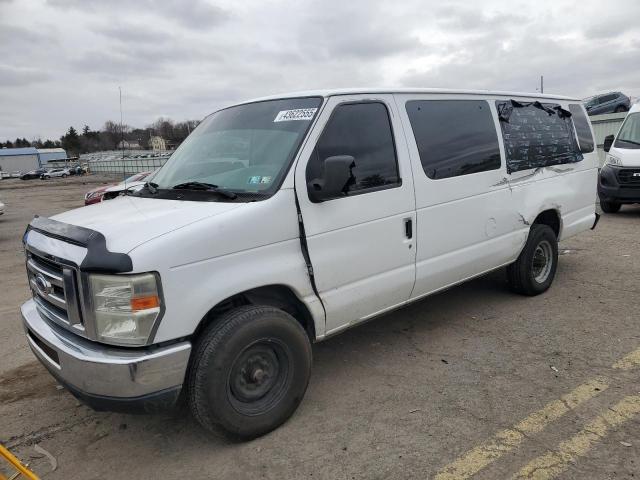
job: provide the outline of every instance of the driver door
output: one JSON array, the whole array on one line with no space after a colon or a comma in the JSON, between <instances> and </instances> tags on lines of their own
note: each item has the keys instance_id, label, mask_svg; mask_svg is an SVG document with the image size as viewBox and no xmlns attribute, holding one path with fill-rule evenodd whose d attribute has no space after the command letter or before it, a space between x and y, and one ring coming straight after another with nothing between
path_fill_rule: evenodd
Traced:
<instances>
[{"instance_id":1,"label":"driver door","mask_svg":"<svg viewBox=\"0 0 640 480\"><path fill-rule=\"evenodd\" d=\"M415 202L411 169L408 153L393 95L352 95L330 97L301 154L295 173L296 190L305 227L306 239L317 288L326 310L326 334L331 333L402 304L408 300L415 282ZM311 201L307 185L323 175L324 162L328 157L353 156L351 175L342 195L332 199Z\"/></svg>"}]
</instances>

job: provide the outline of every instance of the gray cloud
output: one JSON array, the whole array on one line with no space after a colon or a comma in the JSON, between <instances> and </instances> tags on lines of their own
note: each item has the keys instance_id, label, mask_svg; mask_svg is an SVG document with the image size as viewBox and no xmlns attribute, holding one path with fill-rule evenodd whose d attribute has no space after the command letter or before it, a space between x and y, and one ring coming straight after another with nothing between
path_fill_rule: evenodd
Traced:
<instances>
[{"instance_id":1,"label":"gray cloud","mask_svg":"<svg viewBox=\"0 0 640 480\"><path fill-rule=\"evenodd\" d=\"M178 120L201 118L216 109L236 101L283 92L335 87L372 86L404 86L464 88L535 91L541 74L545 76L545 91L582 97L608 90L620 90L634 96L640 95L640 27L635 20L640 16L640 1L622 0L612 9L598 0L583 0L577 8L573 0L510 1L488 0L476 4L463 0L405 0L397 3L380 0L319 0L267 2L237 2L233 0L137 0L23 0L16 2L0 1L0 101L3 116L13 121L0 123L0 139L36 135L59 137L69 125L97 127L118 116L118 86L122 86L126 123L144 126L162 114Z\"/></svg>"},{"instance_id":2,"label":"gray cloud","mask_svg":"<svg viewBox=\"0 0 640 480\"><path fill-rule=\"evenodd\" d=\"M42 82L50 78L50 74L41 70L33 68L23 68L0 64L0 86L12 87L19 86L27 86L34 83Z\"/></svg>"},{"instance_id":3,"label":"gray cloud","mask_svg":"<svg viewBox=\"0 0 640 480\"><path fill-rule=\"evenodd\" d=\"M192 0L186 3L180 0L111 0L107 1L99 0L47 0L50 5L57 7L95 13L107 11L114 18L120 19L124 15L129 15L133 12L138 14L143 13L164 17L167 22L177 22L185 27L194 28L211 28L227 20L230 16L229 12L204 0Z\"/></svg>"},{"instance_id":4,"label":"gray cloud","mask_svg":"<svg viewBox=\"0 0 640 480\"><path fill-rule=\"evenodd\" d=\"M163 44L172 38L171 33L151 29L148 25L125 22L123 23L102 25L98 24L95 30L99 34L103 35L110 40L124 43L147 44Z\"/></svg>"}]
</instances>

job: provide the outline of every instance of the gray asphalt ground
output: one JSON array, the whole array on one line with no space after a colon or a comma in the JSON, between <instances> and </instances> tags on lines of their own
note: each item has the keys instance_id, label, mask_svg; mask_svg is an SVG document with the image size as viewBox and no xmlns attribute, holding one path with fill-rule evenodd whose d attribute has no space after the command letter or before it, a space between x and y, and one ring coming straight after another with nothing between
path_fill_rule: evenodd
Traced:
<instances>
[{"instance_id":1,"label":"gray asphalt ground","mask_svg":"<svg viewBox=\"0 0 640 480\"><path fill-rule=\"evenodd\" d=\"M39 181L0 181L0 199L8 206L0 224L0 441L45 479L159 478L234 479L489 478L627 479L640 477L640 222L640 206L624 207L618 215L604 215L596 229L562 243L558 272L551 290L539 297L518 297L507 290L503 272L496 272L380 318L314 346L314 367L307 395L295 415L282 428L249 443L236 443L205 433L184 409L158 415L142 416L93 412L60 388L30 352L19 321L18 306L29 297L20 238L34 213L47 216L82 205L82 194L105 179L86 177ZM38 444L57 460L55 472L49 459L35 449Z\"/></svg>"}]
</instances>

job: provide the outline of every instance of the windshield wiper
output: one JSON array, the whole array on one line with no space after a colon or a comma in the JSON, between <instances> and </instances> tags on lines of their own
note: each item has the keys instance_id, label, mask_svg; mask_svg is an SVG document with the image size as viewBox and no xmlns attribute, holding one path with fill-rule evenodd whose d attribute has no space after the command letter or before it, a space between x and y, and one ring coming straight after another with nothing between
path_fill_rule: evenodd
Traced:
<instances>
[{"instance_id":1,"label":"windshield wiper","mask_svg":"<svg viewBox=\"0 0 640 480\"><path fill-rule=\"evenodd\" d=\"M237 198L237 194L231 191L223 189L216 185L208 183L195 181L190 181L188 182L181 183L173 186L172 189L191 190L197 190L214 192L232 200Z\"/></svg>"}]
</instances>

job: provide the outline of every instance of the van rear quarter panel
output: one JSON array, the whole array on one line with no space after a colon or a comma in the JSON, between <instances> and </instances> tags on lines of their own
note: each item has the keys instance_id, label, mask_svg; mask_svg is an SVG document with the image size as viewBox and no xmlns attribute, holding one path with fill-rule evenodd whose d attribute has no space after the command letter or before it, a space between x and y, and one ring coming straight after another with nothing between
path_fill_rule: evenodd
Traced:
<instances>
[{"instance_id":1,"label":"van rear quarter panel","mask_svg":"<svg viewBox=\"0 0 640 480\"><path fill-rule=\"evenodd\" d=\"M546 210L555 210L560 218L560 241L591 228L595 220L595 211L597 196L598 157L595 151L583 154L583 159L579 162L518 171L508 175L513 205L520 223L519 228L522 233L523 247L531 225L539 214ZM546 102L558 104L568 111L569 104L580 103L571 101L545 100ZM510 100L503 97L496 100ZM531 97L530 102L537 99ZM503 143L502 135L499 142Z\"/></svg>"}]
</instances>

